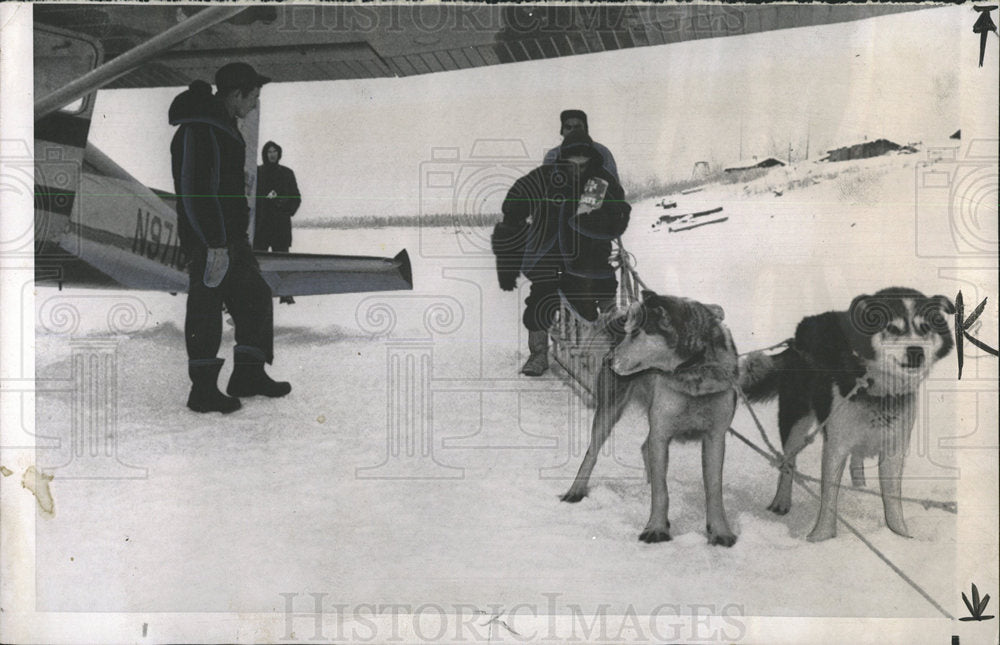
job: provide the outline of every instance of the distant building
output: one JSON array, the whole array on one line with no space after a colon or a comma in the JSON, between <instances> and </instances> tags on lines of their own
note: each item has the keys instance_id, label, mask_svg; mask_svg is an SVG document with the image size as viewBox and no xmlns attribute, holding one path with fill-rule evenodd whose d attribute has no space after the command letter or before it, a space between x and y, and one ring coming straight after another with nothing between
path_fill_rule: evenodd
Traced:
<instances>
[{"instance_id":1,"label":"distant building","mask_svg":"<svg viewBox=\"0 0 1000 645\"><path fill-rule=\"evenodd\" d=\"M777 166L785 166L785 163L773 157L769 157L753 165L741 167L733 167L724 169L724 172L729 173L741 172L759 168L769 168Z\"/></svg>"},{"instance_id":2,"label":"distant building","mask_svg":"<svg viewBox=\"0 0 1000 645\"><path fill-rule=\"evenodd\" d=\"M890 152L913 153L918 151L911 146L901 146L886 139L879 139L874 141L857 144L828 151L826 156L821 161L835 162L869 158L880 156Z\"/></svg>"}]
</instances>

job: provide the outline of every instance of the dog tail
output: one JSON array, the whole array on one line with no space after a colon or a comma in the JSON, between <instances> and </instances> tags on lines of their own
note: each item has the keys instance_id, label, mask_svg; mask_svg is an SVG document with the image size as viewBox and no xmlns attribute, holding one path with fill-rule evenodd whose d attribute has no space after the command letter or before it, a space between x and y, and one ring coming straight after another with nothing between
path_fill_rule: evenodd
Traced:
<instances>
[{"instance_id":1,"label":"dog tail","mask_svg":"<svg viewBox=\"0 0 1000 645\"><path fill-rule=\"evenodd\" d=\"M760 351L752 352L741 358L739 366L739 382L741 388L749 400L755 402L764 402L772 399L778 394L781 374L790 367L792 349L788 349L775 355Z\"/></svg>"}]
</instances>

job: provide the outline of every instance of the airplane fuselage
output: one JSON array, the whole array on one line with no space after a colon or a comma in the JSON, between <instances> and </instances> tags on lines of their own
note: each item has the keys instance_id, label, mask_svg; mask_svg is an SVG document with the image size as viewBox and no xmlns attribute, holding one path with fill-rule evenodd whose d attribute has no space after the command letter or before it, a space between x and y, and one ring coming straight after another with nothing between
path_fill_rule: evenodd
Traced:
<instances>
[{"instance_id":1,"label":"airplane fuselage","mask_svg":"<svg viewBox=\"0 0 1000 645\"><path fill-rule=\"evenodd\" d=\"M184 253L177 235L177 214L168 201L138 181L93 145L88 143L75 194L63 193L44 194L42 185L36 204L36 276L43 281L47 279L87 286L122 287L177 292L186 290L187 282ZM68 214L50 204L67 197L72 197L72 206ZM96 270L82 275L69 262L80 260ZM36 146L53 147L53 142L36 140Z\"/></svg>"}]
</instances>

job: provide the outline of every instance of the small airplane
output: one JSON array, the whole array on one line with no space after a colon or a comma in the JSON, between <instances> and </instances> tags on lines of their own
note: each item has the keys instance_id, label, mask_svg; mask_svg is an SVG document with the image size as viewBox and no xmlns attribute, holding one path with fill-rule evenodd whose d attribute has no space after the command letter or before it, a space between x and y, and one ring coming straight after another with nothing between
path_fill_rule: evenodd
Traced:
<instances>
[{"instance_id":1,"label":"small airplane","mask_svg":"<svg viewBox=\"0 0 1000 645\"><path fill-rule=\"evenodd\" d=\"M541 6L519 5L154 5L53 3L34 5L35 159L35 282L178 292L188 289L184 255L177 238L177 217L172 194L145 186L87 139L98 89L182 87L197 79L211 80L217 67L238 60L248 62L264 75L285 82L409 76L533 60L841 22L919 9L900 5L866 6L792 5L757 6L713 5L636 6L620 5ZM412 289L412 271L406 250L391 258L290 253L255 253L263 275L276 297ZM247 143L246 195L255 196L258 113L255 109L240 125Z\"/></svg>"}]
</instances>

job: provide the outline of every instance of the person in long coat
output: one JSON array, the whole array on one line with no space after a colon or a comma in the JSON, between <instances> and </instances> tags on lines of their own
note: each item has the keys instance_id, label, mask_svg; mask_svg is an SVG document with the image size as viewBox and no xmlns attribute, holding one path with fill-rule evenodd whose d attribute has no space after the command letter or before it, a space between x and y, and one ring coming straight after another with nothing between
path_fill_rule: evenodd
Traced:
<instances>
[{"instance_id":1,"label":"person in long coat","mask_svg":"<svg viewBox=\"0 0 1000 645\"><path fill-rule=\"evenodd\" d=\"M290 249L292 239L291 220L301 205L301 197L294 172L289 168L279 163L282 157L282 148L276 142L268 141L264 146L262 152L263 164L258 167L257 184L256 221L254 245L255 250L286 252Z\"/></svg>"},{"instance_id":2,"label":"person in long coat","mask_svg":"<svg viewBox=\"0 0 1000 645\"><path fill-rule=\"evenodd\" d=\"M282 148L276 142L268 141L262 149L263 164L258 167L257 176L257 196L255 216L255 225L254 250L284 252L288 252L292 242L292 231L291 220L301 205L301 196L294 173L291 169L279 163L282 156ZM282 297L279 302L291 304L295 300L290 297Z\"/></svg>"}]
</instances>

